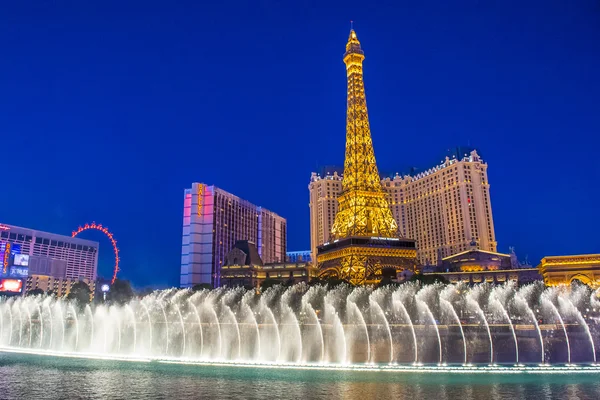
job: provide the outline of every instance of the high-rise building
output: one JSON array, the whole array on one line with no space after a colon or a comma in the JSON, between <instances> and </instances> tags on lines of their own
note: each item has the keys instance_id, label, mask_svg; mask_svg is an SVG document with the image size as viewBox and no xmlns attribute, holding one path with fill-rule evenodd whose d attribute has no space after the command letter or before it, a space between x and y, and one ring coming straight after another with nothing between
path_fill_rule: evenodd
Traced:
<instances>
[{"instance_id":1,"label":"high-rise building","mask_svg":"<svg viewBox=\"0 0 600 400\"><path fill-rule=\"evenodd\" d=\"M403 235L417 240L419 261L424 264L437 264L441 259L469 249L473 241L480 250L496 252L497 246L494 230L486 163L482 161L474 149L471 153L461 158L447 158L439 165L413 177L397 177L385 179L383 183L388 192L394 214Z\"/></svg>"},{"instance_id":2,"label":"high-rise building","mask_svg":"<svg viewBox=\"0 0 600 400\"><path fill-rule=\"evenodd\" d=\"M469 249L473 241L477 248L486 251L497 252L497 243L495 237L487 171L488 165L481 158L475 149L452 158L448 157L440 164L426 171L412 176L408 175L382 179L381 183L398 226L400 236L417 240L419 262L423 264L437 264L444 258ZM335 199L342 191L342 176L335 172L327 174L312 173L310 184L311 251L315 254L317 246L329 241L332 221L337 211L337 205Z\"/></svg>"},{"instance_id":3,"label":"high-rise building","mask_svg":"<svg viewBox=\"0 0 600 400\"><path fill-rule=\"evenodd\" d=\"M398 227L381 184L375 157L369 123L363 77L363 61L365 57L355 31L351 29L343 59L346 66L347 78L347 100L346 145L344 169L341 185L341 193L337 194L338 208L331 227L331 243L327 242L317 248L317 262L320 276L342 278L353 284L365 284L378 282L384 274L394 275L407 268L414 268L416 253L414 241L409 239L401 240L397 235ZM322 209L323 220L329 218L332 214ZM327 195L327 182L320 189Z\"/></svg>"},{"instance_id":4,"label":"high-rise building","mask_svg":"<svg viewBox=\"0 0 600 400\"><path fill-rule=\"evenodd\" d=\"M66 279L75 280L84 279L90 282L95 281L97 275L98 255L99 246L98 242L30 229L0 223L0 242L10 243L20 248L20 254L27 256L27 264L29 276L44 276L59 280Z\"/></svg>"},{"instance_id":5,"label":"high-rise building","mask_svg":"<svg viewBox=\"0 0 600 400\"><path fill-rule=\"evenodd\" d=\"M196 284L209 284L215 287L220 285L220 269L228 252L232 249L238 240L249 240L255 244L262 260L266 263L284 262L286 254L286 220L275 213L253 204L219 188L201 183L193 183L191 188L184 191L183 231L180 287L191 287Z\"/></svg>"},{"instance_id":6,"label":"high-rise building","mask_svg":"<svg viewBox=\"0 0 600 400\"><path fill-rule=\"evenodd\" d=\"M311 259L316 261L317 247L331 240L331 229L338 210L338 204L337 197L342 193L342 184L343 168L331 171L323 171L320 173L313 172L310 179L309 188L310 227L311 241Z\"/></svg>"}]
</instances>

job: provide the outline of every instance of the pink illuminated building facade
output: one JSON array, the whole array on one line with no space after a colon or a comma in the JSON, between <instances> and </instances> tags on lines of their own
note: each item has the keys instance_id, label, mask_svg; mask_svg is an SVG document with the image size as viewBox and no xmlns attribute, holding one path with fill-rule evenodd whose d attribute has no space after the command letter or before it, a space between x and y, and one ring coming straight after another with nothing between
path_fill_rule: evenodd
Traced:
<instances>
[{"instance_id":1,"label":"pink illuminated building facade","mask_svg":"<svg viewBox=\"0 0 600 400\"><path fill-rule=\"evenodd\" d=\"M214 287L220 286L220 270L228 253L238 240L247 240L255 243L261 258L265 263L284 262L286 254L287 223L285 219L275 213L253 204L219 188L201 183L193 183L190 189L184 189L183 230L180 287L191 287L197 284L209 284Z\"/></svg>"}]
</instances>

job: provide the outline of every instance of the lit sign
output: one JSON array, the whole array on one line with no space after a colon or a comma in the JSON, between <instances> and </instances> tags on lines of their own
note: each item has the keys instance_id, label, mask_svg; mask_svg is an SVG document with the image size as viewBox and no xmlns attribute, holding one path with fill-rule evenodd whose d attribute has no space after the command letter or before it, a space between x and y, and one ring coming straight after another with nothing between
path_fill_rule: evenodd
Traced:
<instances>
[{"instance_id":1,"label":"lit sign","mask_svg":"<svg viewBox=\"0 0 600 400\"><path fill-rule=\"evenodd\" d=\"M396 241L400 240L399 238L395 238L379 237L371 237L371 240L383 240L392 241Z\"/></svg>"},{"instance_id":2,"label":"lit sign","mask_svg":"<svg viewBox=\"0 0 600 400\"><path fill-rule=\"evenodd\" d=\"M7 225L0 224L0 230L6 231L10 230L10 227L6 226Z\"/></svg>"},{"instance_id":3,"label":"lit sign","mask_svg":"<svg viewBox=\"0 0 600 400\"><path fill-rule=\"evenodd\" d=\"M3 261L3 274L6 274L10 258L12 244L9 242L8 241L5 245Z\"/></svg>"},{"instance_id":4,"label":"lit sign","mask_svg":"<svg viewBox=\"0 0 600 400\"><path fill-rule=\"evenodd\" d=\"M13 265L16 266L20 266L27 267L29 264L29 255L23 254L15 254L14 257Z\"/></svg>"},{"instance_id":5,"label":"lit sign","mask_svg":"<svg viewBox=\"0 0 600 400\"><path fill-rule=\"evenodd\" d=\"M10 271L9 276L14 277L21 277L25 278L28 277L29 273L29 269L26 267L16 267L14 266L10 268Z\"/></svg>"},{"instance_id":6,"label":"lit sign","mask_svg":"<svg viewBox=\"0 0 600 400\"><path fill-rule=\"evenodd\" d=\"M12 244L11 253L13 255L21 254L21 245L19 244Z\"/></svg>"},{"instance_id":7,"label":"lit sign","mask_svg":"<svg viewBox=\"0 0 600 400\"><path fill-rule=\"evenodd\" d=\"M0 292L5 292L20 293L22 290L22 281L19 279L4 279L0 280Z\"/></svg>"},{"instance_id":8,"label":"lit sign","mask_svg":"<svg viewBox=\"0 0 600 400\"><path fill-rule=\"evenodd\" d=\"M202 184L198 184L198 207L197 212L198 216L201 216L203 204L204 189L204 185Z\"/></svg>"}]
</instances>

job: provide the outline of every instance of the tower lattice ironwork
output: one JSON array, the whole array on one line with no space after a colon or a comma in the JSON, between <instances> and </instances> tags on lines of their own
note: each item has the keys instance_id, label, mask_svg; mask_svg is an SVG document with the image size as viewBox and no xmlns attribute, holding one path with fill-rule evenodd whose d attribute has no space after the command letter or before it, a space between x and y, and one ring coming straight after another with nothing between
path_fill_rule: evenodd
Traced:
<instances>
[{"instance_id":1,"label":"tower lattice ironwork","mask_svg":"<svg viewBox=\"0 0 600 400\"><path fill-rule=\"evenodd\" d=\"M346 144L342 192L338 198L339 206L331 232L331 243L327 243L319 248L317 259L322 277L335 276L355 284L374 283L381 279L383 268L402 270L413 266L416 253L414 241L408 240L401 241L397 236L398 227L383 190L375 159L367 109L363 76L363 61L365 57L355 31L351 29L343 59L346 66L347 76L347 99Z\"/></svg>"},{"instance_id":2,"label":"tower lattice ironwork","mask_svg":"<svg viewBox=\"0 0 600 400\"><path fill-rule=\"evenodd\" d=\"M395 237L397 233L397 224L393 216L381 184L375 158L368 116L363 76L363 61L365 57L355 31L351 30L344 56L347 72L347 108L346 131L346 145L342 194L338 197L339 207L332 229L332 238L337 239L352 236L368 236Z\"/></svg>"}]
</instances>

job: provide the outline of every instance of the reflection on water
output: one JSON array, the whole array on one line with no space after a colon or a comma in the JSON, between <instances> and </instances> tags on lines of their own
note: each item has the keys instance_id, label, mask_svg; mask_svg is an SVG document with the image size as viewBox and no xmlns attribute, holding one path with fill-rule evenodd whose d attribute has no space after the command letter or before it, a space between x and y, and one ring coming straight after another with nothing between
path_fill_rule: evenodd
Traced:
<instances>
[{"instance_id":1,"label":"reflection on water","mask_svg":"<svg viewBox=\"0 0 600 400\"><path fill-rule=\"evenodd\" d=\"M171 398L300 399L326 398L331 399L407 398L412 399L432 398L437 400L464 399L595 399L600 398L600 383L596 374L582 375L496 375L438 374L369 372L261 369L247 368L177 365L154 363L142 363L46 357L33 355L0 353L0 399L152 399Z\"/></svg>"}]
</instances>

